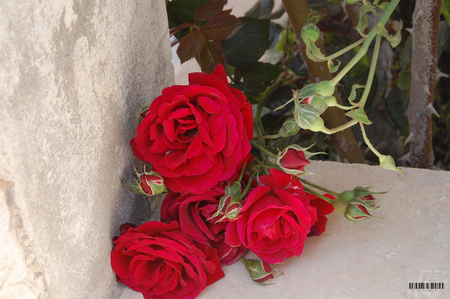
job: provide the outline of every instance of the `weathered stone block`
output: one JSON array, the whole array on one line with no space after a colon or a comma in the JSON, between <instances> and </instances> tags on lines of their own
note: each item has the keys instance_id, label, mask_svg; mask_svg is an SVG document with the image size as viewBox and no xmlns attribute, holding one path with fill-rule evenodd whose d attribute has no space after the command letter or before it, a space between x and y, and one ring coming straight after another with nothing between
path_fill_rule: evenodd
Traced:
<instances>
[{"instance_id":1,"label":"weathered stone block","mask_svg":"<svg viewBox=\"0 0 450 299\"><path fill-rule=\"evenodd\" d=\"M145 106L167 86L173 84L173 71L164 1L67 1L43 2L5 0L0 6L0 129L0 242L0 298L110 298L115 291L115 278L110 268L109 257L112 237L117 234L120 223L137 219L136 210L145 210L145 204L134 197L120 183L120 177L131 178L135 162L128 144L137 124L136 117L141 105Z\"/></svg>"}]
</instances>

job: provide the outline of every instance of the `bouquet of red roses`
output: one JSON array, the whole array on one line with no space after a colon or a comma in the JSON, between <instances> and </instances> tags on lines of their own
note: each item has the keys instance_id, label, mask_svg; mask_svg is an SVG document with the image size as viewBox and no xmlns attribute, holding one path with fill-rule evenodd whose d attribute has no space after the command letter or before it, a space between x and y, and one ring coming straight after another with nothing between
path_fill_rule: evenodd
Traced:
<instances>
[{"instance_id":1,"label":"bouquet of red roses","mask_svg":"<svg viewBox=\"0 0 450 299\"><path fill-rule=\"evenodd\" d=\"M242 92L230 86L223 65L218 65L212 73L191 73L188 86L169 86L141 114L136 136L130 142L135 156L151 165L153 171L138 174L138 178L132 185L134 191L150 196L167 192L161 207L161 221L150 221L138 226L131 224L122 224L120 236L114 238L114 248L111 253L111 263L118 280L138 292L142 292L145 298L194 298L208 285L225 276L222 267L242 260L254 281L261 282L274 277L276 269L271 265L281 263L287 258L301 255L307 236L318 236L325 231L326 216L335 209L343 213L349 220L359 220L372 217L368 211L375 209L373 193L361 187L338 194L302 179L311 153L296 145L289 145L277 153L270 152L258 139L253 140L254 125L252 107ZM249 249L262 260L248 260L242 257ZM311 187L328 192L322 195Z\"/></svg>"}]
</instances>

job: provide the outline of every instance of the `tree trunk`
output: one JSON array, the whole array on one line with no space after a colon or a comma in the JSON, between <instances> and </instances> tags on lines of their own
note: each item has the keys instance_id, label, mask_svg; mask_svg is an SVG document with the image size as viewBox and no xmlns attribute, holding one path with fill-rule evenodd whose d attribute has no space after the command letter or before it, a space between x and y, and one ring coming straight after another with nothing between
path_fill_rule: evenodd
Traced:
<instances>
[{"instance_id":1,"label":"tree trunk","mask_svg":"<svg viewBox=\"0 0 450 299\"><path fill-rule=\"evenodd\" d=\"M411 85L409 105L407 113L410 135L408 139L410 146L410 162L413 167L422 168L432 168L434 161L434 156L432 144L432 128L431 119L432 115L435 111L432 105L436 75L438 30L439 26L440 14L441 0L417 0L413 16L412 47Z\"/></svg>"},{"instance_id":2,"label":"tree trunk","mask_svg":"<svg viewBox=\"0 0 450 299\"><path fill-rule=\"evenodd\" d=\"M329 80L333 78L333 76L329 71L326 62L317 63L308 58L305 51L306 48L300 37L302 28L305 24L304 20L308 18L309 14L309 9L306 0L282 0L289 18L292 24L297 37L297 39L301 46L302 52L302 56L306 62L311 82L318 82L322 80ZM350 128L345 130L331 135L334 144L340 158L343 162L358 163L364 163L364 159L358 145L355 137ZM347 120L344 111L334 107L332 108L328 108L322 115L326 125L330 128L334 128L347 122ZM320 39L315 44L325 53L322 42ZM334 95L338 102L342 104L339 94L336 91Z\"/></svg>"}]
</instances>

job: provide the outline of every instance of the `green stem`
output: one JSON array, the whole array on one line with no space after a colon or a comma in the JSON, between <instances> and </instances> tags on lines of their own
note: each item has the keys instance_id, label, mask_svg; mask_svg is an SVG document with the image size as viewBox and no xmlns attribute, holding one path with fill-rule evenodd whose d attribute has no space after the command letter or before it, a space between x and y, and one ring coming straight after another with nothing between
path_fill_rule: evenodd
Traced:
<instances>
[{"instance_id":1,"label":"green stem","mask_svg":"<svg viewBox=\"0 0 450 299\"><path fill-rule=\"evenodd\" d=\"M333 134L337 132L342 131L358 123L359 122L353 119L342 125L334 128L332 129L324 128L320 131L322 132L329 135Z\"/></svg>"},{"instance_id":2,"label":"green stem","mask_svg":"<svg viewBox=\"0 0 450 299\"><path fill-rule=\"evenodd\" d=\"M263 136L261 135L265 135L264 129L263 125L261 121L261 113L266 101L271 94L282 84L283 80L283 73L282 73L273 84L268 87L265 91L258 95L258 102L254 120L256 130L258 135Z\"/></svg>"},{"instance_id":3,"label":"green stem","mask_svg":"<svg viewBox=\"0 0 450 299\"><path fill-rule=\"evenodd\" d=\"M256 143L257 142L250 141L251 145L258 149L259 150L263 153L271 157L276 158L277 158L277 155L271 152L262 146Z\"/></svg>"},{"instance_id":4,"label":"green stem","mask_svg":"<svg viewBox=\"0 0 450 299\"><path fill-rule=\"evenodd\" d=\"M270 135L258 136L254 136L253 139L275 139L280 137L280 135L278 134L274 134L276 135Z\"/></svg>"},{"instance_id":5,"label":"green stem","mask_svg":"<svg viewBox=\"0 0 450 299\"><path fill-rule=\"evenodd\" d=\"M242 201L243 199L247 194L251 186L251 184L255 176L255 174L252 174L249 179L246 187L243 191L239 197Z\"/></svg>"},{"instance_id":6,"label":"green stem","mask_svg":"<svg viewBox=\"0 0 450 299\"><path fill-rule=\"evenodd\" d=\"M356 42L337 52L331 55L325 57L324 61L325 61L329 60L334 59L344 54L348 51L363 43L365 40L365 38L362 38Z\"/></svg>"},{"instance_id":7,"label":"green stem","mask_svg":"<svg viewBox=\"0 0 450 299\"><path fill-rule=\"evenodd\" d=\"M317 185L299 177L298 177L300 181L304 184L310 185L311 186L315 188L330 194L336 197L340 196L339 195L339 193L333 191L325 188L321 186Z\"/></svg>"},{"instance_id":8,"label":"green stem","mask_svg":"<svg viewBox=\"0 0 450 299\"><path fill-rule=\"evenodd\" d=\"M336 107L343 110L351 110L355 108L357 106L347 106L341 105L337 103L336 102L335 107Z\"/></svg>"},{"instance_id":9,"label":"green stem","mask_svg":"<svg viewBox=\"0 0 450 299\"><path fill-rule=\"evenodd\" d=\"M373 153L379 158L383 155L379 153L372 144L367 136L366 132L365 131L364 126L361 122L360 125L363 138L366 144Z\"/></svg>"},{"instance_id":10,"label":"green stem","mask_svg":"<svg viewBox=\"0 0 450 299\"><path fill-rule=\"evenodd\" d=\"M330 81L335 85L352 69L367 52L372 41L378 33L380 27L384 27L389 18L398 4L400 0L392 0L391 2L385 10L383 14L380 18L377 24L371 29L367 35L366 39L357 54L351 60L341 71L341 72Z\"/></svg>"},{"instance_id":11,"label":"green stem","mask_svg":"<svg viewBox=\"0 0 450 299\"><path fill-rule=\"evenodd\" d=\"M332 204L332 200L329 198L328 198L321 194L309 188L304 186L303 189L312 194L329 203Z\"/></svg>"},{"instance_id":12,"label":"green stem","mask_svg":"<svg viewBox=\"0 0 450 299\"><path fill-rule=\"evenodd\" d=\"M365 104L367 100L373 81L376 69L378 56L379 56L379 52L381 43L381 35L377 35L373 52L371 64L370 66L369 73L363 93L359 102L360 106L359 110L360 109L364 109Z\"/></svg>"}]
</instances>

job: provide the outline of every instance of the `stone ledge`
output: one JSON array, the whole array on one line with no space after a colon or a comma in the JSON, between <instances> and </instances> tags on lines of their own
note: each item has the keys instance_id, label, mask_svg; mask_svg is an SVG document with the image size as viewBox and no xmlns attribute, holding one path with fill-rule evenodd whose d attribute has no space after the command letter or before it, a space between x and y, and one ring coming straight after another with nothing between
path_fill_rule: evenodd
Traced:
<instances>
[{"instance_id":1,"label":"stone ledge","mask_svg":"<svg viewBox=\"0 0 450 299\"><path fill-rule=\"evenodd\" d=\"M325 187L339 192L359 186L371 186L373 191L388 191L387 194L376 196L380 207L374 214L382 219L373 219L355 223L349 222L339 212L334 212L330 215L326 231L322 236L309 238L306 243L302 256L291 258L277 268L285 274L274 280L272 285L262 287L251 281L240 262L224 268L225 278L206 288L197 298L233 299L238 298L391 298L416 297L450 298L450 200L450 172L405 168L403 174L385 170L377 166L338 163L334 162L313 161L307 170L320 175L307 178ZM428 291L408 290L409 282L444 282L445 290ZM133 299L142 298L141 294L125 289L120 299Z\"/></svg>"}]
</instances>

